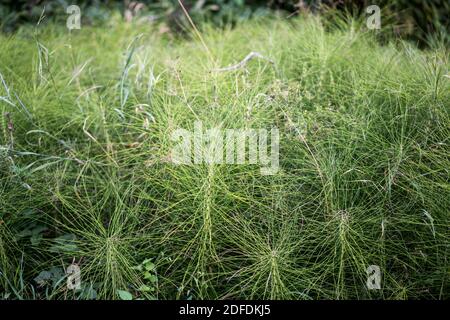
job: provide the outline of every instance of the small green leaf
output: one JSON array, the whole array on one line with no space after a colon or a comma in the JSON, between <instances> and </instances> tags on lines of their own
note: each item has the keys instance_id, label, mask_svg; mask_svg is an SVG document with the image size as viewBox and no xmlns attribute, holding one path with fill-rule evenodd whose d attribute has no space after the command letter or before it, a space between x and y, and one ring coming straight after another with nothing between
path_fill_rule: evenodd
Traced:
<instances>
[{"instance_id":1,"label":"small green leaf","mask_svg":"<svg viewBox=\"0 0 450 320\"><path fill-rule=\"evenodd\" d=\"M127 291L121 290L117 290L117 292L121 300L133 300L132 294Z\"/></svg>"},{"instance_id":2,"label":"small green leaf","mask_svg":"<svg viewBox=\"0 0 450 320\"><path fill-rule=\"evenodd\" d=\"M90 286L91 287L83 287L79 295L79 298L85 300L93 300L97 298L97 291Z\"/></svg>"},{"instance_id":3,"label":"small green leaf","mask_svg":"<svg viewBox=\"0 0 450 320\"><path fill-rule=\"evenodd\" d=\"M38 276L34 278L34 281L40 285L44 285L46 281L51 279L52 277L52 273L49 271L42 271Z\"/></svg>"},{"instance_id":4,"label":"small green leaf","mask_svg":"<svg viewBox=\"0 0 450 320\"><path fill-rule=\"evenodd\" d=\"M76 242L76 236L72 234L65 234L65 235L58 237L53 240L55 244L50 247L50 251L59 253L62 252L70 252L75 251L78 249L75 240Z\"/></svg>"},{"instance_id":5,"label":"small green leaf","mask_svg":"<svg viewBox=\"0 0 450 320\"><path fill-rule=\"evenodd\" d=\"M148 272L145 272L144 274L144 278L147 280L151 281L153 283L157 282L157 277L154 275Z\"/></svg>"},{"instance_id":6,"label":"small green leaf","mask_svg":"<svg viewBox=\"0 0 450 320\"><path fill-rule=\"evenodd\" d=\"M143 271L143 269L142 265L140 265L132 267L133 270L142 271Z\"/></svg>"},{"instance_id":7,"label":"small green leaf","mask_svg":"<svg viewBox=\"0 0 450 320\"><path fill-rule=\"evenodd\" d=\"M147 262L145 265L145 269L148 271L153 271L155 268L155 264L151 262Z\"/></svg>"},{"instance_id":8,"label":"small green leaf","mask_svg":"<svg viewBox=\"0 0 450 320\"><path fill-rule=\"evenodd\" d=\"M146 292L151 292L155 290L155 288L147 286L148 285L142 285L139 289L139 291Z\"/></svg>"}]
</instances>

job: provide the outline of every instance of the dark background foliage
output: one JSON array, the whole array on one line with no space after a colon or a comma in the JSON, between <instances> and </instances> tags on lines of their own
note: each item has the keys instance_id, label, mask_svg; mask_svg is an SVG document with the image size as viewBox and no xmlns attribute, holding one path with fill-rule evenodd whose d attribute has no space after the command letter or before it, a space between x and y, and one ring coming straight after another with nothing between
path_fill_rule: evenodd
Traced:
<instances>
[{"instance_id":1,"label":"dark background foliage","mask_svg":"<svg viewBox=\"0 0 450 320\"><path fill-rule=\"evenodd\" d=\"M270 0L266 1L258 0L183 0L184 4L194 19L208 20L218 25L231 24L256 16L269 15L276 13L287 16L297 14L302 11L323 12L330 10L337 10L343 13L363 14L366 7L372 4L379 5L382 10L383 17L389 17L389 21L393 23L394 30L398 35L425 43L430 35L439 34L448 40L450 4L449 0L355 0ZM143 0L139 1L123 0L52 0L1 0L0 5L0 25L2 30L8 32L16 29L23 24L37 22L44 6L46 18L65 19L65 8L73 3L82 7L83 23L92 24L105 22L114 10L120 11L126 19L126 10L129 14L149 17L153 20L165 20L174 25L183 20L183 14L177 0Z\"/></svg>"}]
</instances>

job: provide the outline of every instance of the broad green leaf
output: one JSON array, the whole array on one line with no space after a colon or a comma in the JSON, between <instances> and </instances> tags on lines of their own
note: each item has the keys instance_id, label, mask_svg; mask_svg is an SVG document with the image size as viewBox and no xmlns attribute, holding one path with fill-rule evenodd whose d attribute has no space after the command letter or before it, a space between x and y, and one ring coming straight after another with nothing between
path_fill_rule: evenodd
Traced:
<instances>
[{"instance_id":1,"label":"broad green leaf","mask_svg":"<svg viewBox=\"0 0 450 320\"><path fill-rule=\"evenodd\" d=\"M133 300L132 294L127 291L123 290L117 290L117 292L121 300Z\"/></svg>"}]
</instances>

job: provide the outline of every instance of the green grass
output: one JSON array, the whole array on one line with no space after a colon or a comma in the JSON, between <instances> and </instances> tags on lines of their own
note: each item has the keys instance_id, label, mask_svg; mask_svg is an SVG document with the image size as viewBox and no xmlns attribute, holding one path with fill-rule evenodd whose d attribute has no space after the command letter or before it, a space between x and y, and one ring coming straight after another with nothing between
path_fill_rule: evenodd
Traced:
<instances>
[{"instance_id":1,"label":"green grass","mask_svg":"<svg viewBox=\"0 0 450 320\"><path fill-rule=\"evenodd\" d=\"M355 20L326 29L319 18L305 17L294 20L267 20L242 23L232 30L202 27L203 44L195 33L188 40L159 33L157 27L140 27L118 23L104 28L85 27L70 34L63 24L20 29L14 36L0 35L0 113L0 297L12 299L79 299L93 297L116 300L126 290L135 298L152 299L450 299L450 234L449 135L450 88L448 48L436 44L425 52L396 39L380 46L374 32L366 31ZM175 165L169 162L171 132L179 127L192 129L195 120L202 120L204 128L280 128L280 171L274 176L262 176L257 165ZM82 293L68 290L60 272L75 260L81 266ZM366 290L366 267L378 264L382 271L382 290ZM237 71L215 72L211 70L237 63L254 50L275 62L254 59ZM53 271L53 278L37 284L35 278L43 271Z\"/></svg>"}]
</instances>

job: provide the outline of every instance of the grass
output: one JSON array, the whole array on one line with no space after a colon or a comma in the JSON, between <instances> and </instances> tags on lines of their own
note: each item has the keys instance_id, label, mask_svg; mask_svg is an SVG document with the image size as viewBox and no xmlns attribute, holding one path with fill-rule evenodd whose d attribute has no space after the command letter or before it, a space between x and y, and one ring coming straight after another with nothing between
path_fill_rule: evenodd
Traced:
<instances>
[{"instance_id":1,"label":"grass","mask_svg":"<svg viewBox=\"0 0 450 320\"><path fill-rule=\"evenodd\" d=\"M305 16L298 19L249 21L231 29L217 30L206 25L188 39L161 34L156 27L141 27L120 23L105 27L83 27L70 33L63 25L48 24L33 28L23 28L12 36L0 35L0 114L0 297L10 299L118 299L129 293L136 299L450 299L450 240L449 129L450 93L448 49L436 43L424 52L410 44L392 39L381 46L375 32L365 30L356 19L327 28L319 18ZM192 129L195 121L202 120L204 128L278 128L280 132L280 170L276 175L262 176L257 165L175 165L170 162L171 132L178 127ZM64 269L74 261L81 267L82 291L67 290ZM382 271L382 290L366 290L367 266L378 265ZM254 59L236 71L216 72L212 70L237 63L253 50L272 60Z\"/></svg>"}]
</instances>

